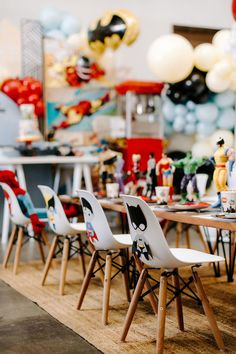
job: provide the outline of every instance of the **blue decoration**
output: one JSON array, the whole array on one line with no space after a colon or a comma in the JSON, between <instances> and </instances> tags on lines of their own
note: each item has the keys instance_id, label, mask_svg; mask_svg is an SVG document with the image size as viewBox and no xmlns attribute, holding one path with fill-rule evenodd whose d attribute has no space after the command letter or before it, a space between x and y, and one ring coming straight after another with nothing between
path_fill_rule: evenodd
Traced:
<instances>
[{"instance_id":1,"label":"blue decoration","mask_svg":"<svg viewBox=\"0 0 236 354\"><path fill-rule=\"evenodd\" d=\"M217 118L219 111L217 107L214 103L208 103L204 104L200 104L196 106L196 111L195 109L196 115L196 116L200 121L208 123L214 123Z\"/></svg>"},{"instance_id":2,"label":"blue decoration","mask_svg":"<svg viewBox=\"0 0 236 354\"><path fill-rule=\"evenodd\" d=\"M78 33L80 30L80 24L79 20L75 17L73 16L67 15L63 20L60 27L62 32L67 36L72 35L70 34Z\"/></svg>"},{"instance_id":3,"label":"blue decoration","mask_svg":"<svg viewBox=\"0 0 236 354\"><path fill-rule=\"evenodd\" d=\"M169 122L173 122L175 117L175 113L174 109L175 107L173 103L169 100L166 100L163 105L162 108L162 112L164 116L165 120L167 120Z\"/></svg>"},{"instance_id":4,"label":"blue decoration","mask_svg":"<svg viewBox=\"0 0 236 354\"><path fill-rule=\"evenodd\" d=\"M202 136L207 137L212 134L215 130L216 129L214 124L204 123L201 122L197 124L196 129L198 134Z\"/></svg>"},{"instance_id":5,"label":"blue decoration","mask_svg":"<svg viewBox=\"0 0 236 354\"><path fill-rule=\"evenodd\" d=\"M220 108L224 108L233 107L235 104L235 93L232 91L228 90L221 93L215 95L214 97L214 101L216 105Z\"/></svg>"},{"instance_id":6,"label":"blue decoration","mask_svg":"<svg viewBox=\"0 0 236 354\"><path fill-rule=\"evenodd\" d=\"M175 111L176 115L180 115L185 116L187 112L187 109L185 105L181 104L177 104L175 107Z\"/></svg>"},{"instance_id":7,"label":"blue decoration","mask_svg":"<svg viewBox=\"0 0 236 354\"><path fill-rule=\"evenodd\" d=\"M49 38L55 39L58 40L65 40L66 37L65 37L64 33L57 29L53 29L55 30L51 30L47 32L46 32L45 36Z\"/></svg>"},{"instance_id":8,"label":"blue decoration","mask_svg":"<svg viewBox=\"0 0 236 354\"><path fill-rule=\"evenodd\" d=\"M225 108L221 113L219 119L217 123L217 127L221 129L225 129L230 130L234 128L236 121L236 113L234 109L232 108Z\"/></svg>"},{"instance_id":9,"label":"blue decoration","mask_svg":"<svg viewBox=\"0 0 236 354\"><path fill-rule=\"evenodd\" d=\"M187 135L191 135L195 133L196 131L196 127L194 123L189 123L185 125L185 129L184 130Z\"/></svg>"},{"instance_id":10,"label":"blue decoration","mask_svg":"<svg viewBox=\"0 0 236 354\"><path fill-rule=\"evenodd\" d=\"M196 116L193 112L190 112L186 114L186 118L185 116L187 122L192 124L196 122L197 121L197 117Z\"/></svg>"},{"instance_id":11,"label":"blue decoration","mask_svg":"<svg viewBox=\"0 0 236 354\"><path fill-rule=\"evenodd\" d=\"M51 7L47 7L41 12L40 16L40 20L43 27L45 31L47 31L55 29L59 29L62 19L63 14L61 13L63 12L58 11L55 9Z\"/></svg>"},{"instance_id":12,"label":"blue decoration","mask_svg":"<svg viewBox=\"0 0 236 354\"><path fill-rule=\"evenodd\" d=\"M185 118L183 116L179 115L180 116L176 116L173 124L173 128L175 132L182 132L184 129L185 125L186 121L185 123Z\"/></svg>"},{"instance_id":13,"label":"blue decoration","mask_svg":"<svg viewBox=\"0 0 236 354\"><path fill-rule=\"evenodd\" d=\"M186 103L186 107L191 111L194 111L196 107L196 105L193 101L189 101Z\"/></svg>"}]
</instances>

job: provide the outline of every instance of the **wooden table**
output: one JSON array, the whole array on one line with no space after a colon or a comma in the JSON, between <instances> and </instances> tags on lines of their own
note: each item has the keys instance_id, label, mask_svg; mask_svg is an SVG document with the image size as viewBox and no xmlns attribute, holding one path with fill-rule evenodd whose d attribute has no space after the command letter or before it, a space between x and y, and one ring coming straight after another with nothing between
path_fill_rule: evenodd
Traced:
<instances>
[{"instance_id":1,"label":"wooden table","mask_svg":"<svg viewBox=\"0 0 236 354\"><path fill-rule=\"evenodd\" d=\"M217 229L221 238L225 260L226 270L229 283L233 281L233 277L235 262L235 252L236 230L236 222L231 221L233 220L219 218L211 216L214 212L178 211L164 211L157 208L154 204L150 204L153 211L158 218L190 225L196 225L206 227L204 228L211 227ZM112 201L107 199L101 199L100 202L103 208L109 210L115 211L124 214L127 212L124 206L121 202ZM224 244L223 237L221 233L224 230L229 231L229 250L228 257L226 257L226 252L224 248ZM212 243L209 237L206 232L207 241L209 248L210 252L213 253ZM79 199L68 198L65 200L77 203L79 203ZM220 276L219 270L214 265L216 276Z\"/></svg>"}]
</instances>

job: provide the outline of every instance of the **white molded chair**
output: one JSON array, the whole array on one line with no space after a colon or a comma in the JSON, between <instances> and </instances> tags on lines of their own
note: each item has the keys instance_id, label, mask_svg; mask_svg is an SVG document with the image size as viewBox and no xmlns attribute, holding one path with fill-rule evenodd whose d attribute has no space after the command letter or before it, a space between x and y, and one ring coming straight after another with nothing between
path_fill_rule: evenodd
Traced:
<instances>
[{"instance_id":1,"label":"white molded chair","mask_svg":"<svg viewBox=\"0 0 236 354\"><path fill-rule=\"evenodd\" d=\"M145 265L155 268L163 268L164 270L161 275L160 282L157 322L157 342L156 351L158 354L163 353L164 347L164 339L167 293L167 280L171 275L173 278L173 285L180 290L178 272L178 268L191 266L195 285L205 313L216 341L220 349L224 349L224 344L213 313L208 301L198 274L195 268L204 263L224 261L223 257L213 255L190 249L180 248L169 248L161 227L154 213L144 201L137 197L122 195L128 217L130 232L133 242L133 251ZM148 275L148 270L143 268L138 281L126 318L123 329L121 340L124 341L127 335L130 326L146 279ZM180 330L184 330L181 297L181 289L176 295L176 303L178 324Z\"/></svg>"},{"instance_id":2,"label":"white molded chair","mask_svg":"<svg viewBox=\"0 0 236 354\"><path fill-rule=\"evenodd\" d=\"M27 231L28 227L31 223L30 218L26 217L23 213L20 206L16 196L14 192L8 184L4 183L0 183L0 185L3 189L4 195L7 201L9 209L10 218L13 224L13 228L8 244L6 253L3 262L3 268L6 268L9 259L15 242L17 243L15 256L14 260L13 273L17 274L21 251L23 243L24 238L33 238L38 244L41 257L43 262L45 263L45 259L44 252L42 244L44 243L48 245L49 243L48 239L45 233L42 231L41 235L30 236ZM45 220L39 219L42 221L47 221Z\"/></svg>"},{"instance_id":3,"label":"white molded chair","mask_svg":"<svg viewBox=\"0 0 236 354\"><path fill-rule=\"evenodd\" d=\"M51 188L47 186L39 185L38 187L42 193L47 208L48 222L51 229L56 235L54 237L45 266L41 282L41 285L44 285L46 280L51 263L57 247L59 243L63 243L63 251L61 269L60 283L59 288L59 292L62 296L64 294L64 290L66 275L69 253L71 247L73 243L78 241L79 247L77 250L81 257L82 268L85 276L86 271L85 267L84 250L84 246L81 239L81 233L85 233L86 228L84 223L70 223L67 218L60 200L55 192ZM63 241L60 239L63 238Z\"/></svg>"},{"instance_id":4,"label":"white molded chair","mask_svg":"<svg viewBox=\"0 0 236 354\"><path fill-rule=\"evenodd\" d=\"M82 285L77 308L80 309L89 284L90 280L94 273L95 264L99 259L99 251L106 251L105 275L104 280L103 301L102 318L103 324L107 324L108 320L110 289L112 265L113 261L112 258L112 254L115 253L120 255L121 267L118 268L122 271L126 292L127 300L130 301L130 295L128 277L128 273L124 251L132 245L132 241L129 234L121 234L117 235L112 233L103 210L99 202L92 193L84 190L79 190L78 194L80 198L86 224L87 234L94 248L94 251L85 277Z\"/></svg>"}]
</instances>

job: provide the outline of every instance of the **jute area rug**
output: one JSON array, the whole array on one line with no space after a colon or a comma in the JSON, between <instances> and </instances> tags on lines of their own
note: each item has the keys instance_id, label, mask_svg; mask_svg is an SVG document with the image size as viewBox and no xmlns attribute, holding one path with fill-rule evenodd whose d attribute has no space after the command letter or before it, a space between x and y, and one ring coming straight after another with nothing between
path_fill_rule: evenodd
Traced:
<instances>
[{"instance_id":1,"label":"jute area rug","mask_svg":"<svg viewBox=\"0 0 236 354\"><path fill-rule=\"evenodd\" d=\"M76 310L82 279L81 267L77 260L70 260L68 267L67 280L64 297L59 295L59 276L60 268L58 262L54 260L53 268L50 269L46 284L43 288L40 283L43 266L41 262L36 262L20 265L18 274L14 277L11 263L6 270L0 270L0 278L20 293L36 303L56 319L70 328L96 347L105 353L125 353L146 354L155 352L156 320L148 300L140 302L125 343L121 343L119 339L128 306L125 295L122 278L119 276L112 281L109 318L109 325L103 326L101 322L102 290L101 280L97 277L92 279L81 310ZM185 332L178 331L176 322L174 302L169 306L167 312L165 347L165 353L207 353L219 353L201 306L189 298L183 297L185 328ZM236 283L227 283L225 275L217 279L213 276L213 270L211 266L200 267L199 272L212 305L225 343L227 353L236 353L235 311ZM186 269L182 273L186 276L190 275Z\"/></svg>"}]
</instances>

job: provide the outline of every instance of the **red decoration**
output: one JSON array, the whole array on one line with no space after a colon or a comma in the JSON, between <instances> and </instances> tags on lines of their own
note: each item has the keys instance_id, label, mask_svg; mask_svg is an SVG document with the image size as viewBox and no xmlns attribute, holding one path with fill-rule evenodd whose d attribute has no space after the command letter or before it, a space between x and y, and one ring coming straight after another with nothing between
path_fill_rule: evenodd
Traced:
<instances>
[{"instance_id":1,"label":"red decoration","mask_svg":"<svg viewBox=\"0 0 236 354\"><path fill-rule=\"evenodd\" d=\"M131 91L138 94L160 94L164 86L164 84L160 82L152 82L134 81L126 81L116 86L116 90L118 94L123 95L127 93L129 91Z\"/></svg>"},{"instance_id":2,"label":"red decoration","mask_svg":"<svg viewBox=\"0 0 236 354\"><path fill-rule=\"evenodd\" d=\"M236 0L232 0L232 12L234 20L236 20Z\"/></svg>"},{"instance_id":3,"label":"red decoration","mask_svg":"<svg viewBox=\"0 0 236 354\"><path fill-rule=\"evenodd\" d=\"M36 117L42 118L44 115L45 110L44 103L42 100L40 100L36 103L35 108L35 114L38 116Z\"/></svg>"},{"instance_id":4,"label":"red decoration","mask_svg":"<svg viewBox=\"0 0 236 354\"><path fill-rule=\"evenodd\" d=\"M39 117L44 117L44 104L42 99L43 91L41 82L31 77L26 77L21 80L17 78L15 79L9 79L4 81L0 90L5 93L9 97L17 103L17 105L25 104L29 103L34 104L35 108L35 114Z\"/></svg>"},{"instance_id":5,"label":"red decoration","mask_svg":"<svg viewBox=\"0 0 236 354\"><path fill-rule=\"evenodd\" d=\"M21 86L21 81L18 79L10 79L3 82L1 90L8 96L15 101L18 99L19 95L19 90Z\"/></svg>"}]
</instances>

